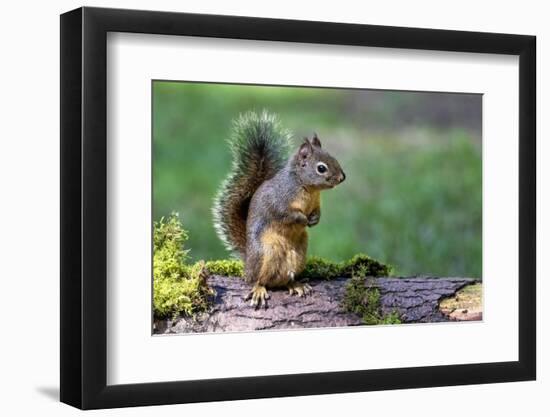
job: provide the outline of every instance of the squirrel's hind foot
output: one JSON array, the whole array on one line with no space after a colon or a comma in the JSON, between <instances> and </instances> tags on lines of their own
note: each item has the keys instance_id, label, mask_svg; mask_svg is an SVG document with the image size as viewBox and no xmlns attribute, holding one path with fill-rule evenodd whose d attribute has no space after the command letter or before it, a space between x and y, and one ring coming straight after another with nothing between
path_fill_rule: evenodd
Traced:
<instances>
[{"instance_id":1,"label":"squirrel's hind foot","mask_svg":"<svg viewBox=\"0 0 550 417\"><path fill-rule=\"evenodd\" d=\"M255 284L251 291L246 295L245 301L251 300L249 305L256 308L263 307L267 310L268 304L267 306L267 301L270 297L265 286L259 284Z\"/></svg>"},{"instance_id":2,"label":"squirrel's hind foot","mask_svg":"<svg viewBox=\"0 0 550 417\"><path fill-rule=\"evenodd\" d=\"M296 294L300 297L303 297L311 294L313 290L311 286L309 284L292 281L292 282L288 283L287 286L290 295Z\"/></svg>"}]
</instances>

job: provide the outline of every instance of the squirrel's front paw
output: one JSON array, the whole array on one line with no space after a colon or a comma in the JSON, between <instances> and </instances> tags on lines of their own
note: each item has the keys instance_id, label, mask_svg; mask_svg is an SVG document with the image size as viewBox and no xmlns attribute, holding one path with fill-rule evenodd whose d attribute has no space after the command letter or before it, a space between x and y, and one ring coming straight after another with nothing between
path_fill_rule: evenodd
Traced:
<instances>
[{"instance_id":1,"label":"squirrel's front paw","mask_svg":"<svg viewBox=\"0 0 550 417\"><path fill-rule=\"evenodd\" d=\"M265 286L259 284L255 284L251 291L248 294L245 299L245 301L250 300L250 306L257 308L262 307L262 306L267 309L267 300L269 299L269 295Z\"/></svg>"},{"instance_id":2,"label":"squirrel's front paw","mask_svg":"<svg viewBox=\"0 0 550 417\"><path fill-rule=\"evenodd\" d=\"M312 288L309 284L305 283L295 282L293 281L289 283L288 282L287 286L290 295L296 294L300 297L303 297L308 295L312 293L313 289Z\"/></svg>"},{"instance_id":3,"label":"squirrel's front paw","mask_svg":"<svg viewBox=\"0 0 550 417\"><path fill-rule=\"evenodd\" d=\"M314 226L318 224L320 220L320 215L316 213L312 213L308 218L308 223L306 224L310 227Z\"/></svg>"}]
</instances>

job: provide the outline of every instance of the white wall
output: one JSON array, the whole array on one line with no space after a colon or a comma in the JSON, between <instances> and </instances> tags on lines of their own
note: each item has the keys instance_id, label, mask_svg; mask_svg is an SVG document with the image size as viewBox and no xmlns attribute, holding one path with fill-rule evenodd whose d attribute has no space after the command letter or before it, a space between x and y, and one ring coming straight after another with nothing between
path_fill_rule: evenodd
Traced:
<instances>
[{"instance_id":1,"label":"white wall","mask_svg":"<svg viewBox=\"0 0 550 417\"><path fill-rule=\"evenodd\" d=\"M3 198L0 206L2 278L0 305L3 327L0 348L0 409L4 415L25 415L34 412L63 416L77 414L76 410L58 403L58 348L59 198L59 144L59 13L81 6L80 2L66 0L55 2L5 2L2 7L0 116L1 122L0 178ZM102 411L93 415L165 415L200 414L232 416L253 415L272 416L303 413L325 415L348 413L418 416L440 415L451 416L478 415L544 415L550 407L546 396L550 389L550 368L548 360L550 310L542 304L550 287L547 279L550 269L547 259L542 259L550 249L550 222L540 214L550 211L550 192L541 185L550 178L550 164L541 165L550 158L550 146L541 139L549 134L549 122L542 119L550 93L549 83L542 74L549 73L550 34L544 2L527 0L513 2L464 0L459 2L429 1L356 2L341 0L337 2L259 1L234 0L230 2L207 0L186 3L179 1L89 1L85 5L320 20L407 26L533 34L538 36L538 77L539 243L538 378L536 382L293 398Z\"/></svg>"}]
</instances>

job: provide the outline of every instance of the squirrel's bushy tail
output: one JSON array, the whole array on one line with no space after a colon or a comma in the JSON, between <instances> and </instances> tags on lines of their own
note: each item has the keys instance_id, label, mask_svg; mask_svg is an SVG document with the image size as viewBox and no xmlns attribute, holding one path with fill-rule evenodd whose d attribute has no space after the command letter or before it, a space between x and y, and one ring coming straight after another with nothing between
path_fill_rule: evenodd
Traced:
<instances>
[{"instance_id":1,"label":"squirrel's bushy tail","mask_svg":"<svg viewBox=\"0 0 550 417\"><path fill-rule=\"evenodd\" d=\"M278 119L275 115L264 111L260 113L250 112L240 115L233 123L233 130L228 141L233 160L230 172L221 185L215 198L213 208L214 224L218 235L228 249L239 254L244 257L246 246L246 219L251 198L259 186L266 180L272 177L283 167L286 162L290 145L290 134L282 128Z\"/></svg>"}]
</instances>

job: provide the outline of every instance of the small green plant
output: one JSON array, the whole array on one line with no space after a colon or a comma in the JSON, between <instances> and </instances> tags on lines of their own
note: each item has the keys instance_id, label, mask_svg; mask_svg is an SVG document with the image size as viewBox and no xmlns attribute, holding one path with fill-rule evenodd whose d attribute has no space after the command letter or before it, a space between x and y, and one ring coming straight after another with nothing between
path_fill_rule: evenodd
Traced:
<instances>
[{"instance_id":1,"label":"small green plant","mask_svg":"<svg viewBox=\"0 0 550 417\"><path fill-rule=\"evenodd\" d=\"M207 287L206 280L207 275L204 261L189 266L186 262L189 251L184 249L184 244L188 237L187 233L183 228L177 214L174 213L167 218L163 218L154 223L153 240L153 283L154 287L153 298L154 316L158 318L173 317L183 314L191 316L208 308L212 290Z\"/></svg>"},{"instance_id":2,"label":"small green plant","mask_svg":"<svg viewBox=\"0 0 550 417\"><path fill-rule=\"evenodd\" d=\"M386 314L382 312L380 304L380 292L372 280L365 280L368 275L369 269L367 265L362 265L357 268L347 284L342 306L345 311L351 312L360 315L364 323L368 325L387 324L397 324L401 323L399 315L396 311Z\"/></svg>"},{"instance_id":3,"label":"small green plant","mask_svg":"<svg viewBox=\"0 0 550 417\"><path fill-rule=\"evenodd\" d=\"M394 311L390 313L385 315L381 320L379 324L401 324L402 322L399 313L396 311Z\"/></svg>"}]
</instances>

